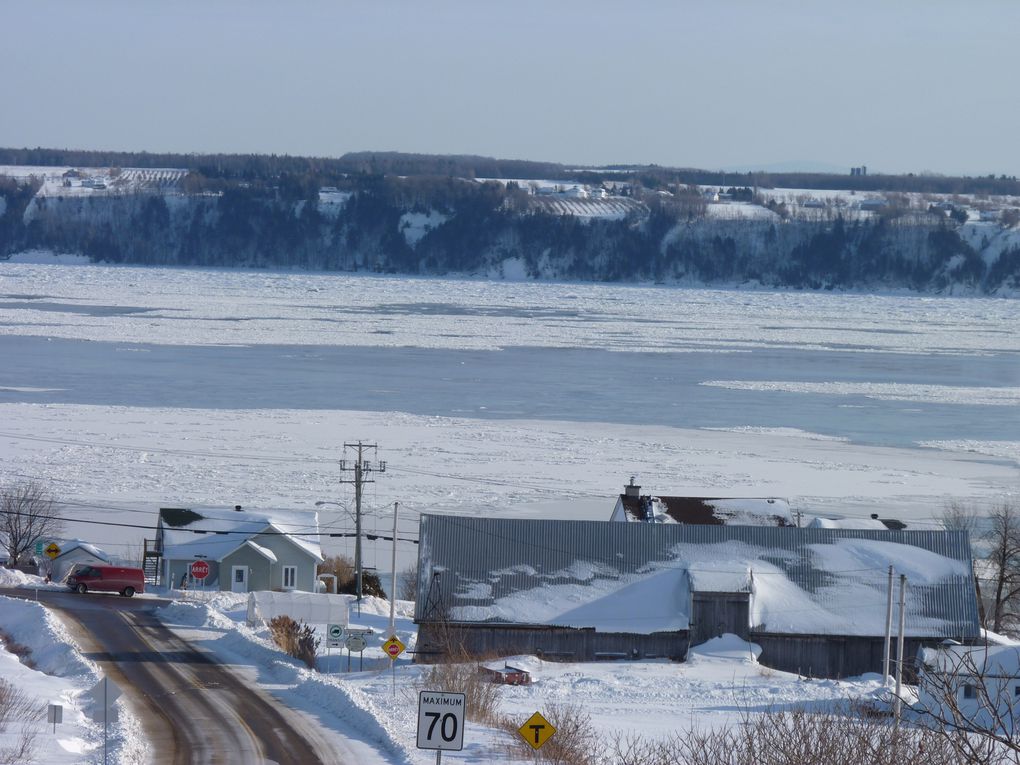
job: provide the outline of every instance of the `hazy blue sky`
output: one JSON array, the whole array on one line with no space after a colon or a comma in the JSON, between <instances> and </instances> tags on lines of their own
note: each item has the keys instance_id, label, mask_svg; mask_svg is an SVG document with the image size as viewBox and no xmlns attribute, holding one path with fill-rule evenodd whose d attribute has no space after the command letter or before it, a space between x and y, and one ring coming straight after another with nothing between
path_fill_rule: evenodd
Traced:
<instances>
[{"instance_id":1,"label":"hazy blue sky","mask_svg":"<svg viewBox=\"0 0 1020 765\"><path fill-rule=\"evenodd\" d=\"M461 153L584 164L641 163L712 168L803 161L842 167L865 163L871 171L1020 174L1020 1L905 0L662 2L580 0L307 2L95 0L91 2L0 0L0 32L4 62L0 85L0 145L190 152L255 152L336 156L355 150Z\"/></svg>"}]
</instances>

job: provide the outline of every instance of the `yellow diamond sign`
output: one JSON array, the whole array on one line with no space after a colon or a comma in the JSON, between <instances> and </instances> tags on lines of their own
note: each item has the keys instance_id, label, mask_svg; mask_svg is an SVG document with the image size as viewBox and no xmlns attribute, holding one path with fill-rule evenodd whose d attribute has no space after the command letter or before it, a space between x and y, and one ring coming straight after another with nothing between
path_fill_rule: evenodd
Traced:
<instances>
[{"instance_id":1,"label":"yellow diamond sign","mask_svg":"<svg viewBox=\"0 0 1020 765\"><path fill-rule=\"evenodd\" d=\"M539 712L535 712L518 730L519 733L526 742L536 750L540 749L554 734L556 730Z\"/></svg>"},{"instance_id":2,"label":"yellow diamond sign","mask_svg":"<svg viewBox=\"0 0 1020 765\"><path fill-rule=\"evenodd\" d=\"M60 555L61 550L59 546L55 543L51 542L44 550L45 554L52 559Z\"/></svg>"},{"instance_id":3,"label":"yellow diamond sign","mask_svg":"<svg viewBox=\"0 0 1020 765\"><path fill-rule=\"evenodd\" d=\"M390 658L395 660L405 649L405 645L394 635L389 638L383 645L383 649Z\"/></svg>"}]
</instances>

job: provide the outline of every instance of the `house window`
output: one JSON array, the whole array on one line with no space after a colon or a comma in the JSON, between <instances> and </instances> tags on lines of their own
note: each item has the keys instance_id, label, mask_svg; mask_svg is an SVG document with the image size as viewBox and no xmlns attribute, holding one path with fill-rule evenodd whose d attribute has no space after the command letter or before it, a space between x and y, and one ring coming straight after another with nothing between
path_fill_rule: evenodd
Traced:
<instances>
[{"instance_id":1,"label":"house window","mask_svg":"<svg viewBox=\"0 0 1020 765\"><path fill-rule=\"evenodd\" d=\"M234 567L234 582L239 583L244 583L245 574L245 570L241 567Z\"/></svg>"},{"instance_id":2,"label":"house window","mask_svg":"<svg viewBox=\"0 0 1020 765\"><path fill-rule=\"evenodd\" d=\"M1014 688L1014 694L1015 698L1020 698L1020 685L1019 685Z\"/></svg>"},{"instance_id":3,"label":"house window","mask_svg":"<svg viewBox=\"0 0 1020 765\"><path fill-rule=\"evenodd\" d=\"M976 687L972 684L965 684L962 689L963 693L963 698L968 700L972 700L976 698Z\"/></svg>"},{"instance_id":4,"label":"house window","mask_svg":"<svg viewBox=\"0 0 1020 765\"><path fill-rule=\"evenodd\" d=\"M283 587L286 589L294 589L296 586L296 574L297 566L283 566Z\"/></svg>"}]
</instances>

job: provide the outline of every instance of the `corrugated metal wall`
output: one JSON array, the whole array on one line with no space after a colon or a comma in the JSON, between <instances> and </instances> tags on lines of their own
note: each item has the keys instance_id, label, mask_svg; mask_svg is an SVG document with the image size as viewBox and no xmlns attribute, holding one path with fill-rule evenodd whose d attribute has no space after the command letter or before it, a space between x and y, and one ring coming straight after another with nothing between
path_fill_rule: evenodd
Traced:
<instances>
[{"instance_id":1,"label":"corrugated metal wall","mask_svg":"<svg viewBox=\"0 0 1020 765\"><path fill-rule=\"evenodd\" d=\"M783 570L787 578L814 598L823 599L832 586L869 588L868 608L884 608L884 599L874 595L883 590L887 572L881 567L843 572L825 571L815 565L808 545L832 544L849 538L910 545L960 562L970 572L970 551L966 532L920 531L888 531L725 526L710 526L511 519L426 515L421 518L419 578L415 617L421 623L445 617L451 606L486 606L512 594L562 582L576 583L582 580L570 573L580 562L591 568L596 577L614 578L641 573L653 565L676 561L671 549L680 544L703 545L737 542L767 551L758 558ZM908 635L970 639L979 635L977 606L972 574L945 578L934 584L912 583L908 590ZM523 613L514 622L528 623L528 614Z\"/></svg>"}]
</instances>

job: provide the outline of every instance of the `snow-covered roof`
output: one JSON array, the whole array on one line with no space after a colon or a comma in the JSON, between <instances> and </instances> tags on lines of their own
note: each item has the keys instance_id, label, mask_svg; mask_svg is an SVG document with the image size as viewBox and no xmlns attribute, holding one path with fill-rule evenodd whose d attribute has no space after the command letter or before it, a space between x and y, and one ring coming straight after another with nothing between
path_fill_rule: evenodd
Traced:
<instances>
[{"instance_id":1,"label":"snow-covered roof","mask_svg":"<svg viewBox=\"0 0 1020 765\"><path fill-rule=\"evenodd\" d=\"M318 516L316 511L283 509L236 510L232 508L201 508L161 508L159 522L163 535L163 556L169 559L190 559L198 555L210 560L221 560L249 539L263 533L284 535L300 548L321 561L322 557L318 533Z\"/></svg>"},{"instance_id":2,"label":"snow-covered roof","mask_svg":"<svg viewBox=\"0 0 1020 765\"><path fill-rule=\"evenodd\" d=\"M864 518L836 518L814 517L807 525L812 528L847 529L858 529L885 530L888 528L880 519Z\"/></svg>"},{"instance_id":3,"label":"snow-covered roof","mask_svg":"<svg viewBox=\"0 0 1020 765\"><path fill-rule=\"evenodd\" d=\"M247 547L253 550L260 555L264 557L272 563L277 563L277 557L273 551L256 543L249 539L237 547L235 550L241 547Z\"/></svg>"},{"instance_id":4,"label":"snow-covered roof","mask_svg":"<svg viewBox=\"0 0 1020 765\"><path fill-rule=\"evenodd\" d=\"M455 621L563 626L645 634L689 628L692 591L749 592L751 629L777 633L881 636L884 630L889 565L908 577L906 630L910 636L972 638L980 632L968 541L964 532L821 529L778 527L527 520L425 515L421 519L419 585L416 601L416 620L427 621L440 609Z\"/></svg>"},{"instance_id":5,"label":"snow-covered roof","mask_svg":"<svg viewBox=\"0 0 1020 765\"><path fill-rule=\"evenodd\" d=\"M652 521L658 523L706 524L715 525L795 526L787 500L778 498L720 498L664 496L637 496L621 494L620 498L627 521Z\"/></svg>"},{"instance_id":6,"label":"snow-covered roof","mask_svg":"<svg viewBox=\"0 0 1020 765\"><path fill-rule=\"evenodd\" d=\"M75 551L86 554L103 561L110 562L111 558L110 555L101 549L89 543L77 539L73 540L66 540L57 544L61 549L61 553L53 560L55 561L65 557Z\"/></svg>"},{"instance_id":7,"label":"snow-covered roof","mask_svg":"<svg viewBox=\"0 0 1020 765\"><path fill-rule=\"evenodd\" d=\"M1020 679L1020 645L980 645L974 646L949 645L938 648L922 648L921 659L926 667L948 674L993 677L1006 677Z\"/></svg>"}]
</instances>

